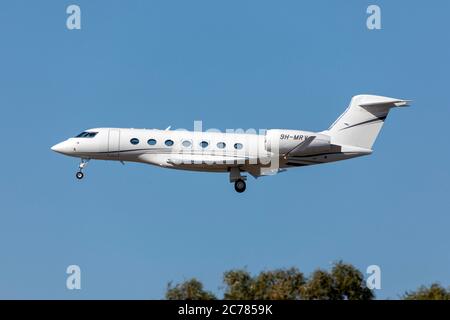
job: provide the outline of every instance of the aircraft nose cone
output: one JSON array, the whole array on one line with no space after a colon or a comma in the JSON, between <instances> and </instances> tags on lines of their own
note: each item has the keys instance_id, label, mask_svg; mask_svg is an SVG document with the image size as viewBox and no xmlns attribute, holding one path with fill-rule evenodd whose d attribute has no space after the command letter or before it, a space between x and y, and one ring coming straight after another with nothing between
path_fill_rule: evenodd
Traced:
<instances>
[{"instance_id":1,"label":"aircraft nose cone","mask_svg":"<svg viewBox=\"0 0 450 320\"><path fill-rule=\"evenodd\" d=\"M59 152L61 151L61 143L57 143L59 144L56 144L53 146L51 148L52 151Z\"/></svg>"},{"instance_id":2,"label":"aircraft nose cone","mask_svg":"<svg viewBox=\"0 0 450 320\"><path fill-rule=\"evenodd\" d=\"M62 142L61 142L51 147L51 149L52 151L64 154L68 154L66 153L70 152L69 147L66 142L66 141Z\"/></svg>"}]
</instances>

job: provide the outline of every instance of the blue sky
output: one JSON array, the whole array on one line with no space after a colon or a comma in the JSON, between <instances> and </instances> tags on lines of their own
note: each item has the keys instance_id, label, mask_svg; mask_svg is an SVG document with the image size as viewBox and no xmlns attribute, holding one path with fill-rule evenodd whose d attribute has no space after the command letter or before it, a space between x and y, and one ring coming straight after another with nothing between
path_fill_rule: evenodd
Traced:
<instances>
[{"instance_id":1,"label":"blue sky","mask_svg":"<svg viewBox=\"0 0 450 320\"><path fill-rule=\"evenodd\" d=\"M106 298L163 298L167 282L198 277L208 289L220 294L222 272L231 268L247 267L253 273L274 268L296 266L307 274L319 267L328 269L339 258L363 270L375 263L382 269L382 290L375 292L378 298L397 298L400 293L434 281L450 285L449 225L450 153L448 146L450 47L447 22L450 5L447 1L200 1L186 1L2 1L0 13L0 96L2 144L0 191L0 298ZM89 127L192 128L194 120L202 120L205 128L277 128L325 130L347 106L351 97L362 92L415 100L411 108L394 110L385 124L372 156L320 166L300 168L272 177L249 179L247 192L237 195L225 174L210 174L165 170L147 165L98 161L90 163L83 182L74 178L79 161L50 152L50 146ZM82 271L82 290L68 291L65 286L67 265L78 264ZM66 6L75 3L82 9L82 30L70 31L66 28ZM378 4L382 11L382 30L370 31L366 28L367 5Z\"/></svg>"}]
</instances>

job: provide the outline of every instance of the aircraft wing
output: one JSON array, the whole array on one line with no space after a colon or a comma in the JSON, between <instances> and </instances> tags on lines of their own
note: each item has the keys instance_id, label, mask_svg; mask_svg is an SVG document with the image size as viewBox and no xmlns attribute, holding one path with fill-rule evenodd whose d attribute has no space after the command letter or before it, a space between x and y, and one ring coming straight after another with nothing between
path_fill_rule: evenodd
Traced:
<instances>
[{"instance_id":1,"label":"aircraft wing","mask_svg":"<svg viewBox=\"0 0 450 320\"><path fill-rule=\"evenodd\" d=\"M310 136L303 141L287 153L286 156L292 155L295 154L300 154L305 150L307 149L309 145L313 142L316 137L317 136Z\"/></svg>"}]
</instances>

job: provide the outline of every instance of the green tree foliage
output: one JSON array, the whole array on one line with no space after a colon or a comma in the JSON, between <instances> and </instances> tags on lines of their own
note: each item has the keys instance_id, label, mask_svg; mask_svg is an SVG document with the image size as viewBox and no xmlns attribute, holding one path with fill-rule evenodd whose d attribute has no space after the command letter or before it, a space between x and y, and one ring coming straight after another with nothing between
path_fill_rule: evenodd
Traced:
<instances>
[{"instance_id":1,"label":"green tree foliage","mask_svg":"<svg viewBox=\"0 0 450 320\"><path fill-rule=\"evenodd\" d=\"M316 269L307 280L297 268L283 269L278 269L271 271L264 271L253 277L246 269L231 270L224 273L223 278L224 286L224 299L231 300L296 300L300 299L311 300L370 300L374 298L373 292L366 287L363 274L353 266L339 261L334 264L330 271ZM166 294L166 299L179 300L204 300L217 299L213 293L204 290L202 283L195 279L191 279L174 287L169 283ZM421 286L417 291L405 293L401 298L409 300L450 300L450 290L435 283L428 287Z\"/></svg>"},{"instance_id":2,"label":"green tree foliage","mask_svg":"<svg viewBox=\"0 0 450 320\"><path fill-rule=\"evenodd\" d=\"M282 269L271 271L261 272L255 279L255 299L260 300L291 300L300 299L301 295L301 290L305 282L305 276L296 268L291 268L286 270Z\"/></svg>"},{"instance_id":3,"label":"green tree foliage","mask_svg":"<svg viewBox=\"0 0 450 320\"><path fill-rule=\"evenodd\" d=\"M374 295L372 291L366 287L363 274L353 266L339 261L333 265L331 272L319 269L313 272L313 273L304 287L302 298L310 300L369 300L374 298Z\"/></svg>"},{"instance_id":4,"label":"green tree foliage","mask_svg":"<svg viewBox=\"0 0 450 320\"><path fill-rule=\"evenodd\" d=\"M295 267L290 269L279 269L272 271L261 272L258 276L253 277L245 270L233 270L225 272L223 280L226 286L226 290L224 295L224 299L233 300L278 300L299 299L301 296L301 289L305 282L303 274Z\"/></svg>"},{"instance_id":5,"label":"green tree foliage","mask_svg":"<svg viewBox=\"0 0 450 320\"><path fill-rule=\"evenodd\" d=\"M172 283L169 283L167 287L166 299L171 300L216 300L215 295L210 292L203 289L203 284L199 281L194 278L172 287Z\"/></svg>"},{"instance_id":6,"label":"green tree foliage","mask_svg":"<svg viewBox=\"0 0 450 320\"><path fill-rule=\"evenodd\" d=\"M450 288L446 289L437 283L433 283L430 287L422 286L416 291L410 292L405 293L402 298L406 300L450 300Z\"/></svg>"},{"instance_id":7,"label":"green tree foliage","mask_svg":"<svg viewBox=\"0 0 450 320\"><path fill-rule=\"evenodd\" d=\"M334 288L337 295L337 299L360 300L369 300L374 298L373 292L369 289L366 286L363 274L353 266L350 264L346 264L341 261L334 264L331 272L331 276L333 279Z\"/></svg>"},{"instance_id":8,"label":"green tree foliage","mask_svg":"<svg viewBox=\"0 0 450 320\"><path fill-rule=\"evenodd\" d=\"M224 273L223 280L226 286L226 290L224 295L224 299L229 300L250 300L254 299L254 287L253 279L247 270L232 270Z\"/></svg>"},{"instance_id":9,"label":"green tree foliage","mask_svg":"<svg viewBox=\"0 0 450 320\"><path fill-rule=\"evenodd\" d=\"M338 299L339 295L335 287L334 280L330 273L321 269L314 271L307 283L303 288L303 293L302 295L303 299L312 300L334 300Z\"/></svg>"}]
</instances>

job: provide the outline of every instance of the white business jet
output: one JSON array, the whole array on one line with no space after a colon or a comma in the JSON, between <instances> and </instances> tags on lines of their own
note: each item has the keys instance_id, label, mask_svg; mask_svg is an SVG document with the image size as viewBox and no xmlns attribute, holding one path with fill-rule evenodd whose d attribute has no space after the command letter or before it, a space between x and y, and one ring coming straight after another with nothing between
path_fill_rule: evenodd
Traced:
<instances>
[{"instance_id":1,"label":"white business jet","mask_svg":"<svg viewBox=\"0 0 450 320\"><path fill-rule=\"evenodd\" d=\"M89 129L72 138L55 145L51 148L55 152L82 159L75 177L81 180L84 176L83 171L90 159L139 162L169 168L209 172L228 172L230 181L234 184L235 190L240 193L246 190L246 176L242 174L247 172L256 178L278 173L290 168L338 161L371 154L373 145L391 108L408 106L409 101L373 95L359 95L353 97L348 108L331 126L328 130L317 132L281 129L267 130L264 134L248 133L230 133L175 130L106 128Z\"/></svg>"}]
</instances>

